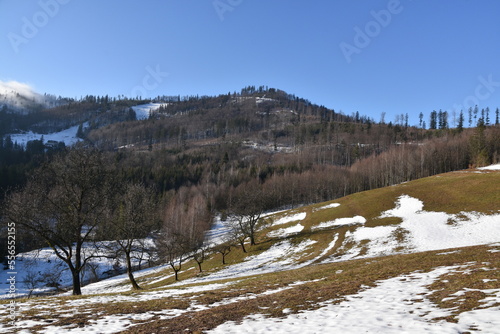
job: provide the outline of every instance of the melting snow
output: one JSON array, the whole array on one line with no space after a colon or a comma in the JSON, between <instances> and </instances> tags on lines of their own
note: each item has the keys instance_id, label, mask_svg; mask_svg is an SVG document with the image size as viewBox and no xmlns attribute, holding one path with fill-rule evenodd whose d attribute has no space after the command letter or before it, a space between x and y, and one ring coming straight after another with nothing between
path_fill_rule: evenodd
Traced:
<instances>
[{"instance_id":1,"label":"melting snow","mask_svg":"<svg viewBox=\"0 0 500 334\"><path fill-rule=\"evenodd\" d=\"M480 170L500 170L500 164L495 164L493 165L492 165L485 167L477 168Z\"/></svg>"},{"instance_id":2,"label":"melting snow","mask_svg":"<svg viewBox=\"0 0 500 334\"><path fill-rule=\"evenodd\" d=\"M296 234L300 232L304 229L304 225L298 224L297 225L286 228L282 228L278 230L270 232L267 235L268 237L283 238Z\"/></svg>"},{"instance_id":3,"label":"melting snow","mask_svg":"<svg viewBox=\"0 0 500 334\"><path fill-rule=\"evenodd\" d=\"M461 314L458 323L447 322L443 320L437 321L431 321L436 318L451 315L449 310L440 309L425 297L431 293L426 287L431 284L439 277L454 270L456 267L441 267L427 273L417 272L381 281L374 287L349 296L339 304L328 302L321 303L322 307L312 311L302 311L296 314L290 314L283 318L267 318L262 315L253 315L249 316L239 324L232 322L227 322L208 332L213 334L246 333L290 333L307 334L312 333L405 333L458 333L470 330L471 326L487 333L500 333L499 307L494 307L467 312ZM500 296L497 294L482 301L491 304L500 301ZM287 309L283 309L284 314L289 313Z\"/></svg>"},{"instance_id":4,"label":"melting snow","mask_svg":"<svg viewBox=\"0 0 500 334\"><path fill-rule=\"evenodd\" d=\"M345 301L335 305L331 302L322 303L318 310L291 314L285 309L286 319L265 318L261 315L249 316L240 324L229 322L214 329L211 333L247 333L286 332L303 334L335 331L347 333L372 332L397 333L406 332L419 333L424 331L438 333L456 333L469 330L471 326L488 333L499 333L500 289L483 290L487 297L481 301L483 308L460 314L458 324L443 321L430 321L434 318L450 315L450 311L438 308L425 297L431 292L425 288L440 276L452 271L459 267L440 267L428 273L414 273L379 282L377 286L347 297ZM360 226L352 232L346 233L345 242L369 240L366 254L359 256L359 249L350 250L342 259L382 255L392 251L400 244L396 241L395 233L402 230L406 232L404 236L411 251L423 251L496 242L490 246L500 246L500 214L486 215L475 213L462 213L458 215L423 210L423 204L419 199L401 195L393 209L383 212L381 217L399 217L403 222L397 225L373 227ZM219 289L225 289L235 283L214 283L197 286L182 286L195 283L202 283L303 267L319 260L334 248L339 237L336 233L328 246L317 256L311 260L299 263L300 259L308 255L306 250L317 241L307 239L296 245L285 239L258 255L248 257L244 262L228 266L218 272L202 277L193 278L171 285L171 288L128 295L92 296L80 300L66 301L67 307L73 307L90 303L149 300ZM84 330L102 333L113 333L121 331L132 325L135 320L148 320L155 316L165 319L174 317L186 312L192 312L209 308L203 305L191 305L187 310L165 310L154 312L104 317L87 326ZM121 276L84 287L85 293L112 292L127 288L113 286L126 281L126 276ZM336 225L363 224L366 220L361 215L325 223ZM306 212L281 217L273 225L278 225L300 221L306 218ZM45 332L56 333L79 333L84 329L51 326L45 328ZM300 224L275 231L279 235L300 232L304 227ZM21 309L51 309L50 305L33 305L29 301L19 305ZM166 267L157 267L138 272L136 276L147 275ZM252 295L225 300L220 303L229 303L256 297ZM23 328L35 326L36 322L24 322L20 320L18 324ZM264 292L268 294L282 291L285 287ZM48 256L39 256L42 262L47 263ZM64 314L73 315L66 310ZM5 328L0 325L0 332Z\"/></svg>"},{"instance_id":5,"label":"melting snow","mask_svg":"<svg viewBox=\"0 0 500 334\"><path fill-rule=\"evenodd\" d=\"M268 250L254 256L249 257L243 262L228 266L221 270L204 277L189 279L179 282L173 285L180 285L204 282L232 278L242 277L279 271L297 268L304 265L296 264L301 257L305 255L304 252L313 244L317 242L313 240L305 240L298 244L294 245L288 239L272 245Z\"/></svg>"},{"instance_id":6,"label":"melting snow","mask_svg":"<svg viewBox=\"0 0 500 334\"><path fill-rule=\"evenodd\" d=\"M360 226L355 231L346 233L346 242L368 240L367 251L363 256L359 255L360 249L353 248L346 250L346 254L333 260L338 261L348 260L357 257L372 257L396 253L396 247L405 246L407 251L416 252L463 247L498 242L500 235L500 214L489 215L472 212L463 212L458 215L449 214L444 212L423 211L423 202L406 194L398 198L395 208L382 213L380 217L394 217L402 219L402 223L396 225L371 227ZM404 238L403 242L397 239Z\"/></svg>"},{"instance_id":7,"label":"melting snow","mask_svg":"<svg viewBox=\"0 0 500 334\"><path fill-rule=\"evenodd\" d=\"M312 230L316 230L328 228L335 226L340 226L358 224L363 224L367 221L364 217L360 216L354 216L356 217L346 218L339 218L332 221L324 222L319 224L319 225L312 227Z\"/></svg>"},{"instance_id":8,"label":"melting snow","mask_svg":"<svg viewBox=\"0 0 500 334\"><path fill-rule=\"evenodd\" d=\"M272 224L274 225L281 225L296 221L300 221L305 219L307 214L306 212L296 213L298 214L289 215L285 216L277 220Z\"/></svg>"},{"instance_id":9,"label":"melting snow","mask_svg":"<svg viewBox=\"0 0 500 334\"><path fill-rule=\"evenodd\" d=\"M315 208L314 211L318 211L332 208L336 208L336 207L340 206L340 203L333 203L317 208Z\"/></svg>"}]
</instances>

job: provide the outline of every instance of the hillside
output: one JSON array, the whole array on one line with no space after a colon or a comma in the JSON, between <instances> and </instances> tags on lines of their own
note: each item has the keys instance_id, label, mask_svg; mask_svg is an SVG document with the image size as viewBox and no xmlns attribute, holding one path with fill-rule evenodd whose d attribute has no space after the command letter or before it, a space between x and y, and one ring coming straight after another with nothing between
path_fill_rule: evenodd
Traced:
<instances>
[{"instance_id":1,"label":"hillside","mask_svg":"<svg viewBox=\"0 0 500 334\"><path fill-rule=\"evenodd\" d=\"M426 331L441 333L474 332L499 333L500 291L500 187L500 172L497 167L474 169L437 175L388 187L358 193L331 201L267 215L265 228L258 232L257 245L246 247L249 253L243 253L239 247L234 247L226 257L226 265L222 264L220 254L214 253L202 264L203 272L199 273L197 264L192 261L184 264L178 282L174 281L172 270L166 265L144 270L136 275L144 290L132 292L125 278L116 277L83 287L83 296L55 296L16 301L19 311L17 328L33 332L72 333L87 331L103 333L202 333L257 333L272 332L309 333L335 331L349 333L370 332L399 333L403 331L414 333ZM4 319L0 330L6 333L10 330ZM223 230L217 229L211 232L220 240ZM214 228L225 226L220 221ZM1 312L5 315L9 311L5 307Z\"/></svg>"},{"instance_id":2,"label":"hillside","mask_svg":"<svg viewBox=\"0 0 500 334\"><path fill-rule=\"evenodd\" d=\"M216 96L158 96L153 101L88 95L79 100L23 116L0 113L0 200L9 192L25 185L28 177L44 162L59 154L69 152L67 148L77 142L102 152L121 183L140 183L156 191L160 197L191 203L196 196L203 197L204 205L212 216L234 210L234 199L246 197L246 189L258 188L265 210L315 203L334 199L358 192L387 186L445 172L497 163L500 156L500 126L486 124L480 117L475 128L449 128L445 113L432 113L441 125L433 130L406 124L404 115L400 115L397 122L379 123L358 113L348 115L274 88L248 86L240 91ZM19 249L24 252L33 249L30 236L20 236ZM198 225L198 230L205 229L211 223L208 219ZM2 252L4 239L0 237L0 257Z\"/></svg>"}]
</instances>

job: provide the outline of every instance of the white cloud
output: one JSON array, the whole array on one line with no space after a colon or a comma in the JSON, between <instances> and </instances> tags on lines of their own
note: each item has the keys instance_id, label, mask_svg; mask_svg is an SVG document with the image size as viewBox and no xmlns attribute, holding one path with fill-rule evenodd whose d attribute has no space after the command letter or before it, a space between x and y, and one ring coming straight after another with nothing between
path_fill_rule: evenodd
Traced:
<instances>
[{"instance_id":1,"label":"white cloud","mask_svg":"<svg viewBox=\"0 0 500 334\"><path fill-rule=\"evenodd\" d=\"M6 95L11 98L15 98L18 93L23 96L29 99L33 99L34 98L38 100L42 98L42 96L34 91L32 87L28 84L15 81L9 81L5 82L0 80L0 95Z\"/></svg>"}]
</instances>

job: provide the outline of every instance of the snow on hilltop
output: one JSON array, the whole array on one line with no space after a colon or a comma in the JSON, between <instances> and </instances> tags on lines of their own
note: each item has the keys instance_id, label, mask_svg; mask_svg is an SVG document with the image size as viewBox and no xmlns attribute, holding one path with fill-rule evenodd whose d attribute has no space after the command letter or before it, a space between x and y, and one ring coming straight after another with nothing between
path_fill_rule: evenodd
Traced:
<instances>
[{"instance_id":1,"label":"snow on hilltop","mask_svg":"<svg viewBox=\"0 0 500 334\"><path fill-rule=\"evenodd\" d=\"M33 108L38 106L47 107L55 107L55 106L64 104L67 102L53 95L47 94L42 95L34 91L30 85L14 81L5 82L0 80L0 109L5 106L11 111L12 111L24 114L31 112Z\"/></svg>"}]
</instances>

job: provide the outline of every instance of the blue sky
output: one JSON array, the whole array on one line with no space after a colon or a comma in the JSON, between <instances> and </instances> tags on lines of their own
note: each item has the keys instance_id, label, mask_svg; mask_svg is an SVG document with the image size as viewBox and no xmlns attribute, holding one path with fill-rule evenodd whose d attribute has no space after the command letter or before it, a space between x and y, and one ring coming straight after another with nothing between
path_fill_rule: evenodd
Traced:
<instances>
[{"instance_id":1,"label":"blue sky","mask_svg":"<svg viewBox=\"0 0 500 334\"><path fill-rule=\"evenodd\" d=\"M379 1L345 0L142 0L32 0L0 0L0 81L16 81L29 84L38 92L73 97L92 95L212 95L236 91L247 85L264 85L281 89L347 114L358 111L379 121L382 112L386 113L386 121L394 121L396 114L408 113L412 124L418 123L418 113L423 112L427 119L430 111L442 109L450 112L476 104L480 107L500 108L500 1L492 0L477 1L383 0Z\"/></svg>"}]
</instances>

